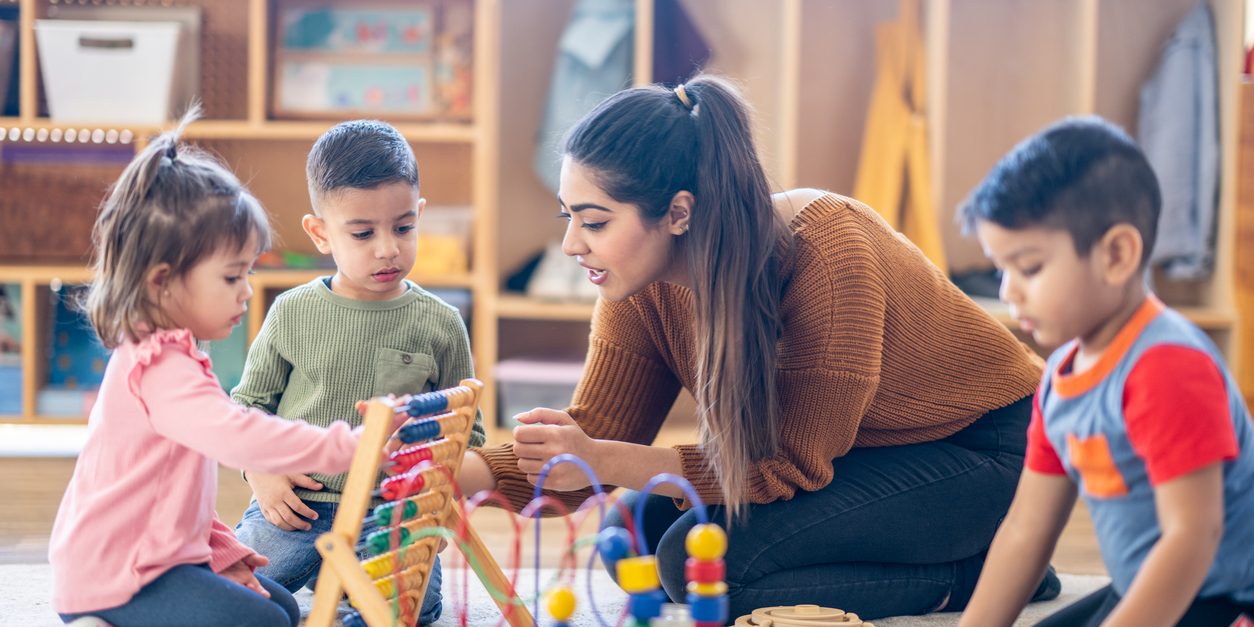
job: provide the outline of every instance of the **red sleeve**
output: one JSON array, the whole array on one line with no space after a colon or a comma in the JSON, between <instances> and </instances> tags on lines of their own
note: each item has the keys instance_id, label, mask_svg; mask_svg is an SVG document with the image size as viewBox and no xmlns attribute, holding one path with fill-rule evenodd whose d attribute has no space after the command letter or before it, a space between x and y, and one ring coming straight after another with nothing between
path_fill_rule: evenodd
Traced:
<instances>
[{"instance_id":1,"label":"red sleeve","mask_svg":"<svg viewBox=\"0 0 1254 627\"><path fill-rule=\"evenodd\" d=\"M1162 345L1150 349L1143 354L1128 376L1123 393L1124 413L1128 437L1134 449L1143 458L1151 484L1157 486L1214 463L1234 459L1239 453L1230 411L1227 384L1218 366L1208 354L1193 348L1175 345Z\"/></svg>"},{"instance_id":2,"label":"red sleeve","mask_svg":"<svg viewBox=\"0 0 1254 627\"><path fill-rule=\"evenodd\" d=\"M1033 399L1033 410L1031 420L1028 428L1025 467L1039 473L1051 475L1066 475L1065 469L1056 451L1046 436L1043 423L1043 415L1040 403L1041 391L1039 387Z\"/></svg>"}]
</instances>

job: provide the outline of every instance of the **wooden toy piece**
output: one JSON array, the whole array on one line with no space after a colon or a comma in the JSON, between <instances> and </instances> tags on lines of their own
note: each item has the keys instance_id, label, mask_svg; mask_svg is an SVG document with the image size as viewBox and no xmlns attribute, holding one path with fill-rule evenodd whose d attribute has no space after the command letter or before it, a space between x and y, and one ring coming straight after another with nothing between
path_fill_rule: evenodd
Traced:
<instances>
[{"instance_id":1,"label":"wooden toy piece","mask_svg":"<svg viewBox=\"0 0 1254 627\"><path fill-rule=\"evenodd\" d=\"M875 627L872 623L862 621L856 614L848 613L838 609L821 607L816 605L797 605L761 608L753 611L751 615L742 616L734 623L736 627Z\"/></svg>"},{"instance_id":2,"label":"wooden toy piece","mask_svg":"<svg viewBox=\"0 0 1254 627\"><path fill-rule=\"evenodd\" d=\"M479 563L484 585L516 599L512 585L472 528L465 524L454 497L455 477L461 464L473 425L483 384L475 379L465 379L455 388L394 400L379 398L370 400L364 418L365 427L353 461L331 531L319 537L316 546L323 558L311 612L305 624L314 627L332 627L343 592L358 612L345 619L345 624L362 624L372 627L415 624L438 548L439 537L418 535L436 527L465 531L466 549L458 542L449 543L466 552L468 558ZM367 551L372 555L359 563L356 549L381 467L396 474L381 483L379 494L389 500L371 514L381 530L367 539ZM397 432L398 440L407 444L430 440L398 451L385 461L381 459L396 413L406 412L414 418ZM496 600L511 627L534 627L535 621L523 605L506 600Z\"/></svg>"}]
</instances>

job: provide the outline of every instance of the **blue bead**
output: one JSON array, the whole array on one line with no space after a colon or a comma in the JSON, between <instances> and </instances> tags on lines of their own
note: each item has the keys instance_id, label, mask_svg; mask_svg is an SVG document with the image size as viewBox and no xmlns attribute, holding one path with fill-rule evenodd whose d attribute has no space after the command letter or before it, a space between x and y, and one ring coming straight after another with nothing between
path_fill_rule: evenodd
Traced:
<instances>
[{"instance_id":1,"label":"blue bead","mask_svg":"<svg viewBox=\"0 0 1254 627\"><path fill-rule=\"evenodd\" d=\"M343 627L369 627L358 613L354 612L345 616L342 621Z\"/></svg>"},{"instance_id":2,"label":"blue bead","mask_svg":"<svg viewBox=\"0 0 1254 627\"><path fill-rule=\"evenodd\" d=\"M728 612L728 600L726 594L715 597L703 597L689 593L687 597L691 617L694 622L722 624L726 623Z\"/></svg>"},{"instance_id":3,"label":"blue bead","mask_svg":"<svg viewBox=\"0 0 1254 627\"><path fill-rule=\"evenodd\" d=\"M603 562L612 569L614 563L620 559L627 557L630 553L631 539L627 530L621 527L607 527L599 532L597 536L597 548Z\"/></svg>"},{"instance_id":4,"label":"blue bead","mask_svg":"<svg viewBox=\"0 0 1254 627\"><path fill-rule=\"evenodd\" d=\"M660 616L662 604L669 602L668 597L660 590L655 590L650 592L630 595L629 600L629 611L633 618L637 620L646 622L653 618Z\"/></svg>"},{"instance_id":5,"label":"blue bead","mask_svg":"<svg viewBox=\"0 0 1254 627\"><path fill-rule=\"evenodd\" d=\"M443 411L448 408L448 398L444 395L437 392L433 393L429 393L413 397L409 402L406 411L412 417L424 415L428 415Z\"/></svg>"},{"instance_id":6,"label":"blue bead","mask_svg":"<svg viewBox=\"0 0 1254 627\"><path fill-rule=\"evenodd\" d=\"M441 427L438 421L432 420L423 420L418 422L406 425L399 430L398 437L404 443L411 443L429 440L434 438L440 435Z\"/></svg>"}]
</instances>

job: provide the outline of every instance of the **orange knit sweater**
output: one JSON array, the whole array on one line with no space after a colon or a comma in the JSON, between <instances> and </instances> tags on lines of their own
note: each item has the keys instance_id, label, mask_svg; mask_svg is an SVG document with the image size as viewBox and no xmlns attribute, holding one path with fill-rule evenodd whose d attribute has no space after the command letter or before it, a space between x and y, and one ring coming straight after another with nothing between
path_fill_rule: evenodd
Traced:
<instances>
[{"instance_id":1,"label":"orange knit sweater","mask_svg":"<svg viewBox=\"0 0 1254 627\"><path fill-rule=\"evenodd\" d=\"M781 427L780 450L751 466L746 496L750 503L766 503L823 487L833 480L833 460L855 447L902 445L937 440L957 432L991 410L1004 407L1032 393L1040 380L1041 362L1026 346L958 289L909 241L891 229L873 210L851 199L829 194L811 202L790 222L796 237L780 274L785 285L781 306L783 329L777 353ZM600 301L595 310L585 373L568 411L591 438L647 444L653 441L681 386L691 390L695 384L692 293L688 288L657 282L623 302ZM531 499L533 487L518 470L511 444L481 449L504 495L519 509ZM707 503L722 502L718 483L699 445L678 445L684 475ZM552 493L573 506L588 496L590 492Z\"/></svg>"}]
</instances>

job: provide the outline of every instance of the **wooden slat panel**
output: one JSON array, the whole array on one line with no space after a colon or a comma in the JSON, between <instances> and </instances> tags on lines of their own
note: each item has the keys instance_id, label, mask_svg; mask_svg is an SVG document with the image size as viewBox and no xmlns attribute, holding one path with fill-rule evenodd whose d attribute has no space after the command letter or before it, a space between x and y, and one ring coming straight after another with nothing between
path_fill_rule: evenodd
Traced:
<instances>
[{"instance_id":1,"label":"wooden slat panel","mask_svg":"<svg viewBox=\"0 0 1254 627\"><path fill-rule=\"evenodd\" d=\"M1240 141L1237 171L1246 175L1238 177L1237 228L1235 251L1235 307L1238 317L1236 359L1238 381L1249 403L1254 404L1254 177L1250 176L1254 169L1254 82L1245 81L1241 87Z\"/></svg>"}]
</instances>

